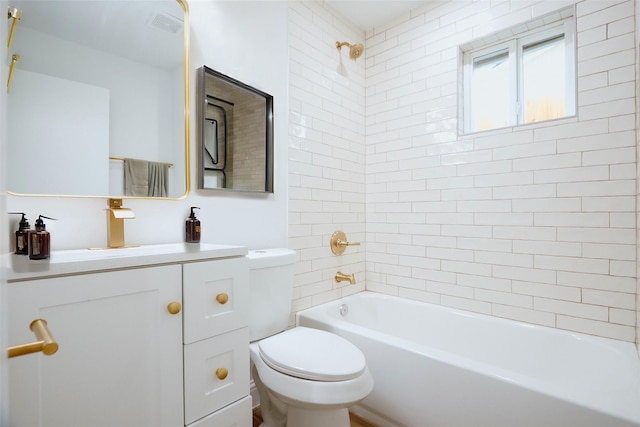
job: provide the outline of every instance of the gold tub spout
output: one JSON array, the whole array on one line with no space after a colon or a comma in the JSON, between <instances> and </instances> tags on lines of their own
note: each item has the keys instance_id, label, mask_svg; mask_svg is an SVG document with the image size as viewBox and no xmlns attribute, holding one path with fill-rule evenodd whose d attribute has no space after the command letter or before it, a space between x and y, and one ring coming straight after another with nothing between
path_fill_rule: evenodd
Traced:
<instances>
[{"instance_id":1,"label":"gold tub spout","mask_svg":"<svg viewBox=\"0 0 640 427\"><path fill-rule=\"evenodd\" d=\"M352 285L356 283L355 274L348 275L339 271L336 273L335 280L336 282L347 281Z\"/></svg>"}]
</instances>

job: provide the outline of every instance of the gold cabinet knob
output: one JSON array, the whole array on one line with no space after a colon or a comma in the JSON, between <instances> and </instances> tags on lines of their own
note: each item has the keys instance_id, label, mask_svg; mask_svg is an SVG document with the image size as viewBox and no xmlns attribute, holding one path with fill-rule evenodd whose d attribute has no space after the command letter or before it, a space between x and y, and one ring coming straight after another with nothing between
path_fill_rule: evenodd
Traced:
<instances>
[{"instance_id":1,"label":"gold cabinet knob","mask_svg":"<svg viewBox=\"0 0 640 427\"><path fill-rule=\"evenodd\" d=\"M221 304L225 304L229 299L229 298L228 294L224 293L221 293L216 296L216 301Z\"/></svg>"},{"instance_id":2,"label":"gold cabinet knob","mask_svg":"<svg viewBox=\"0 0 640 427\"><path fill-rule=\"evenodd\" d=\"M221 380L224 380L228 375L228 369L226 368L218 368L215 373L217 378Z\"/></svg>"},{"instance_id":3,"label":"gold cabinet knob","mask_svg":"<svg viewBox=\"0 0 640 427\"><path fill-rule=\"evenodd\" d=\"M173 315L180 313L181 309L181 305L180 302L175 301L170 303L169 303L167 307L168 312Z\"/></svg>"}]
</instances>

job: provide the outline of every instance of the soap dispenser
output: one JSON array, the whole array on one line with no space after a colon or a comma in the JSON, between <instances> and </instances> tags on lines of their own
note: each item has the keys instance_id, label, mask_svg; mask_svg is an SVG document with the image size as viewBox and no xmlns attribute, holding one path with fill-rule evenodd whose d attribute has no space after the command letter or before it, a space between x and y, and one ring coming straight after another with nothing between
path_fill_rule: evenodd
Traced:
<instances>
[{"instance_id":1,"label":"soap dispenser","mask_svg":"<svg viewBox=\"0 0 640 427\"><path fill-rule=\"evenodd\" d=\"M201 236L201 226L200 220L197 219L194 212L194 209L201 209L198 207L192 206L190 215L186 221L186 242L191 243L199 243Z\"/></svg>"},{"instance_id":2,"label":"soap dispenser","mask_svg":"<svg viewBox=\"0 0 640 427\"><path fill-rule=\"evenodd\" d=\"M10 212L10 214L17 214L22 215L19 225L18 229L15 233L15 249L14 253L20 255L29 255L28 247L29 239L30 224L26 218L26 214L22 212Z\"/></svg>"},{"instance_id":3,"label":"soap dispenser","mask_svg":"<svg viewBox=\"0 0 640 427\"><path fill-rule=\"evenodd\" d=\"M36 260L48 259L50 256L50 233L46 230L46 226L41 218L56 220L46 216L40 215L39 216L35 223L35 231L31 231L29 234L29 259Z\"/></svg>"}]
</instances>

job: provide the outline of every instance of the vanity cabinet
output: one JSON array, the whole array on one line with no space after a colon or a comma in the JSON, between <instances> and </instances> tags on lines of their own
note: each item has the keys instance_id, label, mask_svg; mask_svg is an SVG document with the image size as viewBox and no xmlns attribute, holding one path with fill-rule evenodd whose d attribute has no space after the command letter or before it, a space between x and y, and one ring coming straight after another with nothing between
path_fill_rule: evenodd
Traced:
<instances>
[{"instance_id":1,"label":"vanity cabinet","mask_svg":"<svg viewBox=\"0 0 640 427\"><path fill-rule=\"evenodd\" d=\"M182 372L182 314L170 314L166 306L172 302L181 302L181 265L164 266L69 276L10 283L8 295L9 343L13 345L32 342L36 339L28 327L34 319L43 318L60 349L51 356L35 353L9 359L9 389L11 426L75 427L152 426L173 427L183 425Z\"/></svg>"},{"instance_id":2,"label":"vanity cabinet","mask_svg":"<svg viewBox=\"0 0 640 427\"><path fill-rule=\"evenodd\" d=\"M12 346L38 341L29 327L32 321L43 318L59 347L55 354L47 356L40 352L8 358L10 413L10 426L75 427L183 427L250 427L252 422L249 391L248 284L247 262L243 255L218 259L180 260L174 263L135 266L131 259L120 269L96 269L57 276L8 279L8 343Z\"/></svg>"},{"instance_id":3,"label":"vanity cabinet","mask_svg":"<svg viewBox=\"0 0 640 427\"><path fill-rule=\"evenodd\" d=\"M194 427L217 427L237 425L223 421L230 413L237 412L247 417L239 425L251 426L251 400L249 396L249 351L248 310L249 306L248 265L245 257L227 260L192 263L183 265L184 331L185 423ZM220 413L215 412L235 402L235 407Z\"/></svg>"}]
</instances>

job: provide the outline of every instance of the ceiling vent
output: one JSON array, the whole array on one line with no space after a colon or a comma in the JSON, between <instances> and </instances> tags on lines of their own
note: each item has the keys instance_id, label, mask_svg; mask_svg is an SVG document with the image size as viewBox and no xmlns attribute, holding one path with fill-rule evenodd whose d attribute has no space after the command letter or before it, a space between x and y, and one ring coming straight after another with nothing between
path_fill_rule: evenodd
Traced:
<instances>
[{"instance_id":1,"label":"ceiling vent","mask_svg":"<svg viewBox=\"0 0 640 427\"><path fill-rule=\"evenodd\" d=\"M163 31L175 34L182 31L184 25L182 20L162 12L156 12L151 18L148 24L152 27Z\"/></svg>"}]
</instances>

